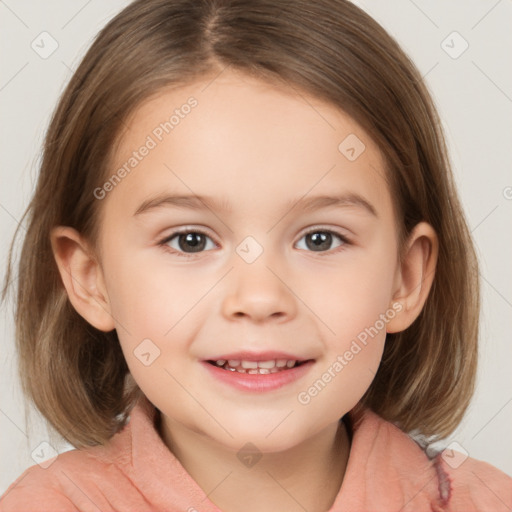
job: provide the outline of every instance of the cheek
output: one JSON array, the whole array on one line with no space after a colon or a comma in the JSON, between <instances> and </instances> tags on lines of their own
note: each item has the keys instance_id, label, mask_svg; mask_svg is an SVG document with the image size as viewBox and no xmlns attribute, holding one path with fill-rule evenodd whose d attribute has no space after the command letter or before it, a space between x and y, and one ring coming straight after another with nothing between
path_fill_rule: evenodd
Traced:
<instances>
[{"instance_id":1,"label":"cheek","mask_svg":"<svg viewBox=\"0 0 512 512\"><path fill-rule=\"evenodd\" d=\"M395 268L393 261L393 254L387 254L376 250L371 252L361 251L355 251L344 258L340 258L340 263L336 267L331 266L319 272L304 272L300 292L300 296L308 298L307 305L315 312L326 327L326 332L336 349L342 349L348 341L356 337L361 331L374 325L392 305L393 279ZM381 321L377 326L382 330Z\"/></svg>"},{"instance_id":2,"label":"cheek","mask_svg":"<svg viewBox=\"0 0 512 512\"><path fill-rule=\"evenodd\" d=\"M298 402L308 414L317 415L327 414L331 418L339 417L356 405L370 386L377 372L385 345L387 323L398 313L390 306L391 292L391 280L388 274L378 269L362 265L360 269L355 265L345 275L341 272L329 282L330 292L322 305L320 300L312 307L316 307L321 311L322 319L330 328L329 332L325 329L324 342L324 355L318 363L317 369L297 397Z\"/></svg>"},{"instance_id":3,"label":"cheek","mask_svg":"<svg viewBox=\"0 0 512 512\"><path fill-rule=\"evenodd\" d=\"M140 257L114 259L106 269L107 279L107 286L112 315L121 328L131 333L135 337L152 337L161 338L179 322L193 312L194 308L212 285L212 276L198 277L197 272L190 268L165 265L165 258L149 259L142 254Z\"/></svg>"}]
</instances>

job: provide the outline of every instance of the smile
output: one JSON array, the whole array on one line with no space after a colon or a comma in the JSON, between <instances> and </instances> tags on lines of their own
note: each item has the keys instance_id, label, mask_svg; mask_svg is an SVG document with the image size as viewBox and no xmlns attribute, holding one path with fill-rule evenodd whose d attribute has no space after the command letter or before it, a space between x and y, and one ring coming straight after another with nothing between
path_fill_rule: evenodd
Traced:
<instances>
[{"instance_id":1,"label":"smile","mask_svg":"<svg viewBox=\"0 0 512 512\"><path fill-rule=\"evenodd\" d=\"M304 359L292 354L281 352L268 352L254 353L244 351L225 355L218 354L215 358L202 360L202 364L212 379L222 385L240 391L255 393L269 392L286 386L304 377L315 363L315 359Z\"/></svg>"},{"instance_id":2,"label":"smile","mask_svg":"<svg viewBox=\"0 0 512 512\"><path fill-rule=\"evenodd\" d=\"M305 363L307 361L301 361L290 359L274 359L263 361L241 360L232 359L228 360L222 359L214 361L208 361L208 363L225 370L245 374L258 374L262 375L267 374L273 374L290 369Z\"/></svg>"}]
</instances>

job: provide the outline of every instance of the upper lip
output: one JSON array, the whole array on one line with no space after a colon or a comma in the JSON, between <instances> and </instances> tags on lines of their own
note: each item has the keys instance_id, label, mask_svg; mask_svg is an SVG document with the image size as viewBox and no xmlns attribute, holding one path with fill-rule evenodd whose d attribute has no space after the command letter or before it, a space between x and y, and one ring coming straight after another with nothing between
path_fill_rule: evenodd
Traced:
<instances>
[{"instance_id":1,"label":"upper lip","mask_svg":"<svg viewBox=\"0 0 512 512\"><path fill-rule=\"evenodd\" d=\"M311 358L303 358L289 353L273 351L258 352L242 351L233 353L225 354L205 359L209 361L226 360L262 361L277 360L279 359L284 360L295 360L301 362Z\"/></svg>"}]
</instances>

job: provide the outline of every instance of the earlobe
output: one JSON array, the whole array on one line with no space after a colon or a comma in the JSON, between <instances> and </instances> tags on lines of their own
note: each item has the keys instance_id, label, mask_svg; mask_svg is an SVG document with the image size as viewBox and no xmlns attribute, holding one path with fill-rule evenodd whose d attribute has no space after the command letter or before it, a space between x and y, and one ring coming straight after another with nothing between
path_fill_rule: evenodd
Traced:
<instances>
[{"instance_id":1,"label":"earlobe","mask_svg":"<svg viewBox=\"0 0 512 512\"><path fill-rule=\"evenodd\" d=\"M116 327L110 311L110 306L107 295L101 267L87 243L74 228L63 226L59 226L52 229L50 237L53 253L65 288L70 301L77 312L88 322L101 331L108 332Z\"/></svg>"},{"instance_id":2,"label":"earlobe","mask_svg":"<svg viewBox=\"0 0 512 512\"><path fill-rule=\"evenodd\" d=\"M420 314L426 301L434 279L438 253L438 237L431 225L425 222L419 222L412 231L408 239L400 267L397 272L398 277L393 296L392 302L401 304L402 310L387 325L387 333L399 332L409 327Z\"/></svg>"}]
</instances>

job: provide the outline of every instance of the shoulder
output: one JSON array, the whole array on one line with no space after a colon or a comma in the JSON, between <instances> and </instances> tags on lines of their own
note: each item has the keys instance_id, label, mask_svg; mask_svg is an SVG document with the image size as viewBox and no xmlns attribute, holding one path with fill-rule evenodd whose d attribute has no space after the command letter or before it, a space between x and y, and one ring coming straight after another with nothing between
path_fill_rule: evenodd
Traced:
<instances>
[{"instance_id":1,"label":"shoulder","mask_svg":"<svg viewBox=\"0 0 512 512\"><path fill-rule=\"evenodd\" d=\"M158 469L166 452L160 445L164 446L154 428L155 408L147 401L141 401L131 411L129 421L103 445L91 446L62 453L54 458L30 467L12 483L0 499L0 512L22 512L36 509L40 512L69 512L99 510L103 512L111 512L123 510L135 510L145 512L156 509L154 500L158 500L162 490L153 485L155 464ZM159 447L159 455L153 466L149 464ZM176 475L175 464L170 472L171 476Z\"/></svg>"},{"instance_id":2,"label":"shoulder","mask_svg":"<svg viewBox=\"0 0 512 512\"><path fill-rule=\"evenodd\" d=\"M413 438L391 423L382 420L381 425L382 429L381 434L392 449L401 451L403 455L395 460L410 475L420 472L426 475L432 474L424 468L433 467L436 476L435 480L438 494L437 498L431 502L432 509L437 512L510 512L512 508L512 478L497 468L486 462L472 458L455 450L447 449L429 458L426 453ZM420 459L424 459L424 463L418 463Z\"/></svg>"},{"instance_id":3,"label":"shoulder","mask_svg":"<svg viewBox=\"0 0 512 512\"><path fill-rule=\"evenodd\" d=\"M385 503L390 504L404 512L411 510L427 510L437 512L503 512L512 510L512 478L490 464L450 451L439 453L430 458L425 451L413 438L391 422L385 420L369 409L364 409L350 415L353 432L353 442L346 477L348 481L346 487L357 487L357 480L366 479L364 491L360 491L354 503L370 509L379 509Z\"/></svg>"},{"instance_id":4,"label":"shoulder","mask_svg":"<svg viewBox=\"0 0 512 512\"><path fill-rule=\"evenodd\" d=\"M14 481L0 498L0 512L34 510L34 504L37 504L37 510L43 511L62 512L81 510L90 510L92 505L101 510L112 510L105 495L104 490L115 489L129 497L133 492L133 487L126 473L131 461L131 434L129 428L125 428L104 445L71 450L60 454L53 458L30 467Z\"/></svg>"},{"instance_id":5,"label":"shoulder","mask_svg":"<svg viewBox=\"0 0 512 512\"><path fill-rule=\"evenodd\" d=\"M27 510L33 510L37 503L37 510L57 512L64 512L80 510L87 510L91 507L92 495L98 494L94 489L95 485L100 478L104 480L109 478L109 473L119 473L115 465L110 464L109 458L101 456L101 450L93 448L88 448L81 450L76 449L60 454L54 458L30 467L14 481L0 498L0 512L21 512Z\"/></svg>"},{"instance_id":6,"label":"shoulder","mask_svg":"<svg viewBox=\"0 0 512 512\"><path fill-rule=\"evenodd\" d=\"M470 510L477 512L507 512L512 510L512 478L497 468L483 461L474 459L456 451L446 449L435 457L433 462L438 474L440 485L446 489L448 506L447 510L455 512Z\"/></svg>"}]
</instances>

